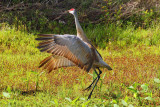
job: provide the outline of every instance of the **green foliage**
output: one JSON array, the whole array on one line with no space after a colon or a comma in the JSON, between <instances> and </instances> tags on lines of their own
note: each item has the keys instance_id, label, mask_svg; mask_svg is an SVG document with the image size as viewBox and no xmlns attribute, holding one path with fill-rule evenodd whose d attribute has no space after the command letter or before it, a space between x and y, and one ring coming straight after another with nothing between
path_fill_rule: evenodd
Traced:
<instances>
[{"instance_id":1,"label":"green foliage","mask_svg":"<svg viewBox=\"0 0 160 107\"><path fill-rule=\"evenodd\" d=\"M15 30L14 26L13 28L9 27L3 27L2 29L1 27L0 38L0 45L2 49L0 52L10 53L14 53L18 54L23 53L34 54L40 51L37 50L39 49L35 49L37 41L35 41L35 36L32 35L34 34L31 34ZM6 24L5 26L7 26Z\"/></svg>"},{"instance_id":2,"label":"green foliage","mask_svg":"<svg viewBox=\"0 0 160 107\"><path fill-rule=\"evenodd\" d=\"M138 83L134 83L132 87L131 85L128 89L132 91L134 94L133 96L139 101L139 105L142 106L142 99L144 99L148 101L154 102L154 99L152 97L152 92L150 92L148 88L148 84L142 84L142 85ZM140 90L136 89L138 88L139 85L142 89ZM141 97L142 95L143 94L148 97L143 97L145 98Z\"/></svg>"},{"instance_id":3,"label":"green foliage","mask_svg":"<svg viewBox=\"0 0 160 107\"><path fill-rule=\"evenodd\" d=\"M133 23L137 29L139 27L145 28L149 28L154 20L155 24L156 23L160 21L158 17L160 16L159 10L158 12L159 6L155 6L155 5L159 5L160 2L158 0L158 2L147 0L140 1L118 0L119 1L111 0L104 0L105 2L100 5L101 9L104 11L104 15L101 18L103 19L103 23L108 23L106 24L121 22L125 25L129 22Z\"/></svg>"},{"instance_id":4,"label":"green foliage","mask_svg":"<svg viewBox=\"0 0 160 107\"><path fill-rule=\"evenodd\" d=\"M140 28L142 27L136 28L134 27L132 23L127 23L129 24L125 26L127 27L121 27L121 24L115 25L117 24L111 24L106 26L104 25L96 25L95 27L91 26L90 26L83 30L85 30L86 34L90 40L91 40L93 44L100 47L101 48L106 48L107 45L115 44L119 46L117 47L127 47L131 45L144 45L148 46L153 45L158 45L160 42L160 30L159 24L153 27L146 29Z\"/></svg>"},{"instance_id":5,"label":"green foliage","mask_svg":"<svg viewBox=\"0 0 160 107\"><path fill-rule=\"evenodd\" d=\"M70 68L66 68L60 69L54 71L49 74L43 72L46 70L38 69L38 65L41 60L45 58L48 54L44 53L40 53L38 49L36 49L37 43L35 40L36 35L30 33L24 32L13 27L12 28L7 25L1 23L0 38L0 72L1 76L0 81L0 106L65 106L110 106L119 107L126 106L130 107L137 106L158 106L159 104L159 78L160 74L159 70L159 42L160 38L158 37L160 33L159 26L154 26L148 29L138 28L134 28L130 23L126 28L122 28L114 24L108 25L107 28L105 24L104 26L99 25L95 27L91 25L85 29L85 31L89 38L95 42L99 46L104 48L106 50L98 49L104 59L108 64L112 66L113 70L108 72L107 69L102 69L103 73L101 74L101 78L97 86L94 91L91 99L87 101L88 91L81 91L90 84L95 77L95 74L90 73L90 75L79 69L74 67ZM103 35L104 38L108 38L108 41L106 41L99 36ZM100 43L97 41L103 41Z\"/></svg>"},{"instance_id":6,"label":"green foliage","mask_svg":"<svg viewBox=\"0 0 160 107\"><path fill-rule=\"evenodd\" d=\"M160 83L160 79L156 78L153 80L157 83Z\"/></svg>"},{"instance_id":7,"label":"green foliage","mask_svg":"<svg viewBox=\"0 0 160 107\"><path fill-rule=\"evenodd\" d=\"M47 1L35 0L31 2L28 0L22 1L24 2L14 0L16 1L9 1L3 1L2 4L3 4L1 14L0 22L8 23L12 27L11 32L13 32L16 30L24 32L48 33L61 34L76 34L76 30L74 24L73 16L68 14L64 14L63 12L74 6L78 10L80 22L81 22L82 28L84 28L87 35L94 45L99 47L105 49L107 44L115 44L121 47L132 45L139 45L137 44L146 45L155 45L159 44L160 36L159 27L160 17L159 19L160 14L158 10L159 10L159 6L160 2L158 1L156 2L148 0L140 0L135 1L125 0L99 0L101 1L89 0L88 1L82 0L79 1L75 0L71 0L69 3L67 0L63 0L63 1L56 4L56 2L45 0ZM11 44L8 42L7 46L9 47L11 45L16 48L18 44L17 43ZM6 39L3 37L6 41L12 41L13 37ZM64 7L62 8L59 4L60 3ZM24 45L25 41L20 44ZM7 53L11 53L10 49ZM8 8L7 6L11 7L13 8ZM89 5L92 8L88 8Z\"/></svg>"},{"instance_id":8,"label":"green foliage","mask_svg":"<svg viewBox=\"0 0 160 107\"><path fill-rule=\"evenodd\" d=\"M10 94L6 92L3 92L3 96L7 98L10 98Z\"/></svg>"},{"instance_id":9,"label":"green foliage","mask_svg":"<svg viewBox=\"0 0 160 107\"><path fill-rule=\"evenodd\" d=\"M74 7L78 10L80 19L82 20L83 18L82 24L88 25L91 23L90 22L102 24L106 24L108 26L113 23L116 24L120 22L122 23L122 26L127 26L125 25L129 22L134 24L136 28L140 27L144 29L148 28L152 25L153 21L155 23L159 23L160 20L159 15L160 17L159 6L160 2L158 0L157 2L148 0L139 1L139 0L134 1L126 0L101 0L97 1L93 0L81 0L79 1L75 0L67 1L69 0L64 0L60 2L46 0L47 1L37 0L32 1L27 0L23 0L23 2L15 0L9 1L1 1L2 5L0 13L0 17L1 15L0 22L2 22L7 23L15 26L17 30L19 30L31 32L43 32L66 33L68 30L71 31L74 29L73 24L73 19L67 15L61 13L64 12L64 11ZM63 21L65 22L65 24L60 22ZM71 26L68 29L67 26Z\"/></svg>"}]
</instances>

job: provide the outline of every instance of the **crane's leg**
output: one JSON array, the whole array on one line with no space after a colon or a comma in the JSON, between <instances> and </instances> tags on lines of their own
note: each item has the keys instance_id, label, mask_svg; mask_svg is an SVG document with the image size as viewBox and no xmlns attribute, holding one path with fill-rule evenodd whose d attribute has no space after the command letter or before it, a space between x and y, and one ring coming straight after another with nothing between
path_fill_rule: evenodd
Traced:
<instances>
[{"instance_id":1,"label":"crane's leg","mask_svg":"<svg viewBox=\"0 0 160 107\"><path fill-rule=\"evenodd\" d=\"M98 77L98 75L88 87L83 90L85 91L86 90L90 90L92 85L93 85L95 81ZM94 70L96 73L97 75L97 72L98 71Z\"/></svg>"},{"instance_id":2,"label":"crane's leg","mask_svg":"<svg viewBox=\"0 0 160 107\"><path fill-rule=\"evenodd\" d=\"M98 82L100 78L100 74L103 72L98 68L99 72L99 75L95 69L95 71L97 75L97 79L94 86L93 87L88 97L88 99L90 99L93 91Z\"/></svg>"}]
</instances>

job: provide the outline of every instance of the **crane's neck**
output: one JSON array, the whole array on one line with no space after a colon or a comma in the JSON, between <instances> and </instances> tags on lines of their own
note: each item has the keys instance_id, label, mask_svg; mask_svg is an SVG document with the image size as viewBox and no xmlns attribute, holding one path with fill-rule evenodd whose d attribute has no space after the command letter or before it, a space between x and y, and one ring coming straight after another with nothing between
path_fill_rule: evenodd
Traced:
<instances>
[{"instance_id":1,"label":"crane's neck","mask_svg":"<svg viewBox=\"0 0 160 107\"><path fill-rule=\"evenodd\" d=\"M77 36L83 40L83 41L88 42L89 42L89 41L86 36L79 22L77 14L75 13L74 15L75 21L77 32Z\"/></svg>"}]
</instances>

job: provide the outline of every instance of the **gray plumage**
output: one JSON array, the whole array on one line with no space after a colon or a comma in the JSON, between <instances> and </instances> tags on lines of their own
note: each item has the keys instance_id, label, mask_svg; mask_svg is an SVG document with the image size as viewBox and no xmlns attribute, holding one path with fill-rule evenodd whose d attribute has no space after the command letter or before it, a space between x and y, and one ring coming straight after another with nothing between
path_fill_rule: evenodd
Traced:
<instances>
[{"instance_id":1,"label":"gray plumage","mask_svg":"<svg viewBox=\"0 0 160 107\"><path fill-rule=\"evenodd\" d=\"M59 68L60 67L77 66L86 71L89 72L92 67L93 69L97 75L97 78L93 80L93 82L85 89L89 89L93 86L92 90L89 96L88 95L88 99L90 98L95 87L100 78L100 74L103 72L99 69L99 67L103 67L109 69L107 70L112 70L112 69L108 64L104 62L101 55L91 43L86 36L82 28L79 23L77 14L75 10L76 9L70 9L69 12L70 13L74 15L77 32L77 37L76 35L64 34L66 35L48 34L41 34L37 35L40 37L36 38L36 40L39 40L43 42L40 42L38 48L39 48L41 52L45 51L52 54L52 55L46 58L42 61L41 62L39 67L44 67L44 69L46 69L50 72L55 69ZM99 73L96 72L97 68L99 72Z\"/></svg>"},{"instance_id":2,"label":"gray plumage","mask_svg":"<svg viewBox=\"0 0 160 107\"><path fill-rule=\"evenodd\" d=\"M51 54L59 56L66 58L81 68L87 71L89 71L91 68L91 64L94 61L90 62L92 60L91 50L87 44L88 43L83 42L80 38L74 35L67 35L69 34L62 35L40 34L39 33L39 38L36 38L36 40L40 40L45 41L40 43L39 44L38 48L39 48L41 52L46 51L49 53L53 53ZM62 66L55 66L58 68ZM44 62L47 63L49 63L49 61ZM65 61L67 61L66 59ZM72 63L71 65L73 65Z\"/></svg>"}]
</instances>

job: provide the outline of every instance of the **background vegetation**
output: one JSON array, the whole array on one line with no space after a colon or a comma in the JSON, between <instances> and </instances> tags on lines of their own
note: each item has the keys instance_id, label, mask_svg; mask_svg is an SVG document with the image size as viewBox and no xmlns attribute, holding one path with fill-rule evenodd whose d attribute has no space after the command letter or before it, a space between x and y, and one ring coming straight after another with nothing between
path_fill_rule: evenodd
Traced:
<instances>
[{"instance_id":1,"label":"background vegetation","mask_svg":"<svg viewBox=\"0 0 160 107\"><path fill-rule=\"evenodd\" d=\"M116 107L121 106L127 106L131 107L136 106L160 106L160 65L159 67L160 59L160 4L160 0L82 0L76 1L78 0L1 0L0 3L0 77L0 105L5 106L62 106L66 105L71 106L112 106ZM49 74L45 73L45 70L37 68L40 61L49 55L46 53L40 53L36 47L38 42L35 40L36 34L41 33L70 34L76 34L73 16L65 12L65 11L71 8L76 8L78 12L80 22L87 36L98 49L98 50L102 55L104 59L113 69L112 71L107 71L107 69L102 69L103 71L100 82L94 92L91 100L86 100L89 93L88 91L81 91L90 84L95 76L94 72L90 71L89 75L83 71L75 67L69 68L62 68L54 71Z\"/></svg>"},{"instance_id":2,"label":"background vegetation","mask_svg":"<svg viewBox=\"0 0 160 107\"><path fill-rule=\"evenodd\" d=\"M122 30L131 25L135 29L139 28L146 29L159 24L160 18L159 19L160 13L160 4L159 0L78 0L80 1L74 0L31 0L33 1L27 0L2 0L0 3L0 23L7 23L10 25L14 25L17 30L25 31L35 33L39 32L40 33L53 32L59 34L69 33L70 34L76 34L74 22L72 15L66 13L65 11L71 8L76 8L79 14L79 19L83 28L87 30L99 28L105 29L112 29L117 31L117 27L120 27ZM94 45L98 45L103 47L110 41L115 41L119 40L119 36L115 35L110 35L111 30L106 31L102 34L106 36L105 37L100 34L100 36L96 34L88 34L91 41L93 41ZM95 36L98 36L98 39L96 40ZM97 44L101 42L104 43Z\"/></svg>"}]
</instances>

